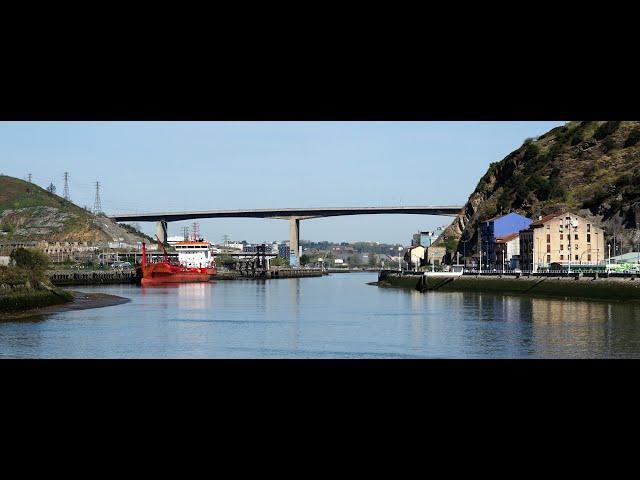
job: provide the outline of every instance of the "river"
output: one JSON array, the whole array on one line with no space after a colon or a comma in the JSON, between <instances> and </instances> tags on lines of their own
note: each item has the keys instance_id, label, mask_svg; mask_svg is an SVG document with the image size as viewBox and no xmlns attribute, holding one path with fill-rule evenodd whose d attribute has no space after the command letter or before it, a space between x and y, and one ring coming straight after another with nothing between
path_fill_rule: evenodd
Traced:
<instances>
[{"instance_id":1,"label":"river","mask_svg":"<svg viewBox=\"0 0 640 480\"><path fill-rule=\"evenodd\" d=\"M265 281L227 281L148 288L126 285L74 288L79 291L108 293L131 298L131 303L89 310L66 311L19 321L0 322L0 357L7 358L619 358L640 357L640 305L586 301L561 300L468 293L420 292L410 290L381 288L366 284L377 279L374 273L348 273L315 278L284 279Z\"/></svg>"}]
</instances>

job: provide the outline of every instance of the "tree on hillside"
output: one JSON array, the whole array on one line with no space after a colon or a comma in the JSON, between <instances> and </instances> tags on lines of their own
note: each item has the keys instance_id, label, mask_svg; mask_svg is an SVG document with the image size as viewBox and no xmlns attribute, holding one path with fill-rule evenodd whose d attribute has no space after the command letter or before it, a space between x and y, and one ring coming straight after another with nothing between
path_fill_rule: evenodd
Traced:
<instances>
[{"instance_id":1,"label":"tree on hillside","mask_svg":"<svg viewBox=\"0 0 640 480\"><path fill-rule=\"evenodd\" d=\"M309 263L310 259L308 255L307 254L303 254L300 258L300 264L304 266L305 265Z\"/></svg>"},{"instance_id":2,"label":"tree on hillside","mask_svg":"<svg viewBox=\"0 0 640 480\"><path fill-rule=\"evenodd\" d=\"M41 250L21 248L16 249L11 252L10 257L17 267L27 269L39 274L44 272L48 268L50 260L48 256Z\"/></svg>"},{"instance_id":3,"label":"tree on hillside","mask_svg":"<svg viewBox=\"0 0 640 480\"><path fill-rule=\"evenodd\" d=\"M46 189L49 193L56 194L56 189L55 185L51 182L47 188Z\"/></svg>"}]
</instances>

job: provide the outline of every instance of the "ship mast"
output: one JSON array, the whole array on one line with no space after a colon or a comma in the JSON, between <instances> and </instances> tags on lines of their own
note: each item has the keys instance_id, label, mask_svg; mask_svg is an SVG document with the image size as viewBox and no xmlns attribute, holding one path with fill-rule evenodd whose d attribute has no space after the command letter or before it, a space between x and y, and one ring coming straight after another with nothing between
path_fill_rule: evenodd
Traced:
<instances>
[{"instance_id":1,"label":"ship mast","mask_svg":"<svg viewBox=\"0 0 640 480\"><path fill-rule=\"evenodd\" d=\"M142 245L142 249L141 254L142 252L141 265L142 267L146 267L147 263L146 250L146 244L143 240Z\"/></svg>"}]
</instances>

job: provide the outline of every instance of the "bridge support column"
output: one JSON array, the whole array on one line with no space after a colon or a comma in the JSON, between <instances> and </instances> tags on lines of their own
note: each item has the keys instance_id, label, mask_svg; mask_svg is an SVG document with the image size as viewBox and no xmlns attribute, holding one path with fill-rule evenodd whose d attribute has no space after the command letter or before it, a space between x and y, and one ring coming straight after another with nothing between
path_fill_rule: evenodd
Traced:
<instances>
[{"instance_id":1,"label":"bridge support column","mask_svg":"<svg viewBox=\"0 0 640 480\"><path fill-rule=\"evenodd\" d=\"M156 234L161 241L162 241L165 245L167 241L167 222L163 220L161 220L156 222Z\"/></svg>"},{"instance_id":2,"label":"bridge support column","mask_svg":"<svg viewBox=\"0 0 640 480\"><path fill-rule=\"evenodd\" d=\"M299 259L300 255L299 248L299 229L300 219L297 217L290 217L290 266L299 266Z\"/></svg>"}]
</instances>

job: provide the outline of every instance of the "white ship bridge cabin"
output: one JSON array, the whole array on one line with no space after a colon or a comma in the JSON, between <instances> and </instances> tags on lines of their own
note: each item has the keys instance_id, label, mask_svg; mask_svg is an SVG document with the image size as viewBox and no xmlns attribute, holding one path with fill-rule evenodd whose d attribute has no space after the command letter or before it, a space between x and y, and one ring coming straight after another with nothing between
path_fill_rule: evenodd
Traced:
<instances>
[{"instance_id":1,"label":"white ship bridge cabin","mask_svg":"<svg viewBox=\"0 0 640 480\"><path fill-rule=\"evenodd\" d=\"M181 265L188 267L200 268L213 266L214 260L214 253L209 242L201 241L183 241L181 242L176 242L174 246L178 254L178 260Z\"/></svg>"}]
</instances>

